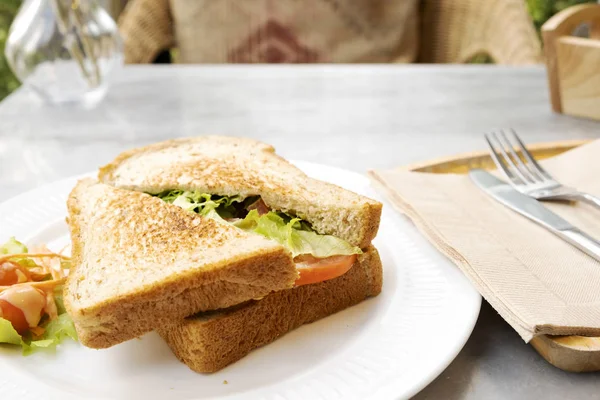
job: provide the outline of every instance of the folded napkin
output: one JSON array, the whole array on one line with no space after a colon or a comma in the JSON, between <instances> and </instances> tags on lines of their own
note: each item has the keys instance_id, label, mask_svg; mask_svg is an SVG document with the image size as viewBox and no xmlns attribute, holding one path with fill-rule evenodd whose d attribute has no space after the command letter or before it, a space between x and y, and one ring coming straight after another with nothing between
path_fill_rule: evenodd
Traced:
<instances>
[{"instance_id":1,"label":"folded napkin","mask_svg":"<svg viewBox=\"0 0 600 400\"><path fill-rule=\"evenodd\" d=\"M563 241L546 230L497 202L475 186L467 175L418 173L398 170L371 171L370 176L385 193L396 208L405 214L434 245L463 271L483 296L520 335L527 342L539 334L600 336L600 263ZM543 166L560 182L595 195L600 195L600 140L542 162ZM544 202L546 206L592 236L600 240L600 210L584 204L573 205Z\"/></svg>"}]
</instances>

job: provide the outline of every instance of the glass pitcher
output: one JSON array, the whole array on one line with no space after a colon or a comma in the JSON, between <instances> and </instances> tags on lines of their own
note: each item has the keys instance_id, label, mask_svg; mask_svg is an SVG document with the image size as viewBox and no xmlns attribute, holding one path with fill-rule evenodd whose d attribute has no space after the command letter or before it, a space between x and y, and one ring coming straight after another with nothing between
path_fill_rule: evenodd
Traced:
<instances>
[{"instance_id":1,"label":"glass pitcher","mask_svg":"<svg viewBox=\"0 0 600 400\"><path fill-rule=\"evenodd\" d=\"M5 54L10 67L20 81L31 88L50 103L81 103L87 105L95 105L105 96L110 76L123 65L123 44L115 22L106 11L93 0L25 0L11 26L5 49Z\"/></svg>"}]
</instances>

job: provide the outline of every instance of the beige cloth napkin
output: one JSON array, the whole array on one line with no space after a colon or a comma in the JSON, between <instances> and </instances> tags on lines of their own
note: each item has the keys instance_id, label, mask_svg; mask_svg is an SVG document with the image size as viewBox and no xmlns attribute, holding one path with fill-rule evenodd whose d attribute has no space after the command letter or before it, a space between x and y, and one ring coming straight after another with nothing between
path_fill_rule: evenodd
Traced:
<instances>
[{"instance_id":1,"label":"beige cloth napkin","mask_svg":"<svg viewBox=\"0 0 600 400\"><path fill-rule=\"evenodd\" d=\"M527 342L538 334L600 336L600 263L558 238L548 231L500 204L476 187L467 175L418 173L399 170L371 171L370 176L388 196L394 206L409 217L428 239L463 271L482 295L523 338ZM600 196L600 139L544 162L544 166L561 183ZM584 204L571 205L544 202L546 206L600 241L600 210Z\"/></svg>"}]
</instances>

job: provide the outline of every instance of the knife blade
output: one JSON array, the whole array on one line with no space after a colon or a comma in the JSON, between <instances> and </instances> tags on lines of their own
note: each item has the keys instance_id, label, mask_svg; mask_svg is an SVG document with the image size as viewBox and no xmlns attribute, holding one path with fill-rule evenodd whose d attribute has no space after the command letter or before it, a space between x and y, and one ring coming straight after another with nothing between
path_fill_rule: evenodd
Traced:
<instances>
[{"instance_id":1,"label":"knife blade","mask_svg":"<svg viewBox=\"0 0 600 400\"><path fill-rule=\"evenodd\" d=\"M482 190L500 203L525 217L542 226L559 237L600 262L600 242L596 240L544 206L538 201L517 191L513 187L492 175L486 171L478 169L474 169L469 172L470 179Z\"/></svg>"}]
</instances>

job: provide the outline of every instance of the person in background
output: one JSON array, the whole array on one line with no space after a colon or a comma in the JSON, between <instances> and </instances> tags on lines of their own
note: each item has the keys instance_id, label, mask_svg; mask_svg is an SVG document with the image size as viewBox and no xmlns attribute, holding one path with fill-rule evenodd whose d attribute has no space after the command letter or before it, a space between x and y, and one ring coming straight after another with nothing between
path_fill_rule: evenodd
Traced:
<instances>
[{"instance_id":1,"label":"person in background","mask_svg":"<svg viewBox=\"0 0 600 400\"><path fill-rule=\"evenodd\" d=\"M120 28L125 39L125 55L127 63L150 63L168 60L172 49L177 48L178 62L185 63L379 63L446 62L463 63L480 54L487 54L496 64L528 64L541 62L541 50L539 41L523 0L257 0L130 0L120 19Z\"/></svg>"}]
</instances>

